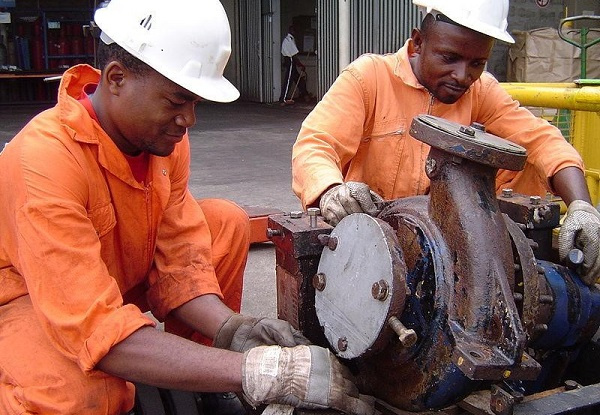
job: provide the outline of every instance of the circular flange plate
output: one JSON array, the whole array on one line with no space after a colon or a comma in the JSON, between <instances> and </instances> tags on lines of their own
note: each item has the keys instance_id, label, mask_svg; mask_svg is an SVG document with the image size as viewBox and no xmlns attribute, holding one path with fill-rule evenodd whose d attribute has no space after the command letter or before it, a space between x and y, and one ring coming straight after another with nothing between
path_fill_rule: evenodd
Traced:
<instances>
[{"instance_id":1,"label":"circular flange plate","mask_svg":"<svg viewBox=\"0 0 600 415\"><path fill-rule=\"evenodd\" d=\"M431 146L460 157L493 167L517 171L523 169L527 156L526 149L517 144L486 132L482 129L472 126L465 126L439 117L428 115L419 115L413 119L410 132L413 137Z\"/></svg>"},{"instance_id":2,"label":"circular flange plate","mask_svg":"<svg viewBox=\"0 0 600 415\"><path fill-rule=\"evenodd\" d=\"M322 290L315 289L315 301L316 313L325 335L331 346L341 358L351 359L378 351L386 345L392 332L387 323L390 316L398 316L402 311L406 294L406 268L395 232L386 222L362 213L357 213L344 217L331 233L329 237L338 239L335 251L325 247L322 253L318 268Z\"/></svg>"}]
</instances>

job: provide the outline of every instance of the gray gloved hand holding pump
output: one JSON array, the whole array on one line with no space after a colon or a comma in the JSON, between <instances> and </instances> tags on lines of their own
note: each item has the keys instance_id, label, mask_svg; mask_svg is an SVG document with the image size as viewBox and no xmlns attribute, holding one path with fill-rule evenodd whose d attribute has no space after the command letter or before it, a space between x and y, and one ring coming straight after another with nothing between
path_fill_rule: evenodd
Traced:
<instances>
[{"instance_id":1,"label":"gray gloved hand holding pump","mask_svg":"<svg viewBox=\"0 0 600 415\"><path fill-rule=\"evenodd\" d=\"M326 191L321 197L319 205L322 217L330 224L335 226L346 216L353 213L366 213L373 216L377 215L380 210L375 204L385 201L382 197L371 190L367 184L359 182L347 182L335 186Z\"/></svg>"},{"instance_id":2,"label":"gray gloved hand holding pump","mask_svg":"<svg viewBox=\"0 0 600 415\"><path fill-rule=\"evenodd\" d=\"M277 346L259 346L245 352L242 369L242 382L244 398L253 406L266 403L278 403L306 409L319 409L332 408L348 414L363 415L375 415L374 401L360 395L347 368L342 365L329 350L316 346L298 346L291 348L284 348Z\"/></svg>"},{"instance_id":3,"label":"gray gloved hand holding pump","mask_svg":"<svg viewBox=\"0 0 600 415\"><path fill-rule=\"evenodd\" d=\"M597 209L587 202L582 200L574 200L569 206L559 233L558 242L560 260L564 261L571 249L577 248L582 250L584 259L581 271L581 278L586 284L590 286L594 285L600 276L600 214Z\"/></svg>"},{"instance_id":4,"label":"gray gloved hand holding pump","mask_svg":"<svg viewBox=\"0 0 600 415\"><path fill-rule=\"evenodd\" d=\"M298 345L306 345L310 343L302 334L302 333L294 328L286 321L278 319L266 318L257 318L246 316L239 314L233 314L227 319L226 319L217 332L214 339L213 346L217 348L226 349L239 352L243 352L257 346L270 345L277 345L285 347L292 347Z\"/></svg>"}]
</instances>

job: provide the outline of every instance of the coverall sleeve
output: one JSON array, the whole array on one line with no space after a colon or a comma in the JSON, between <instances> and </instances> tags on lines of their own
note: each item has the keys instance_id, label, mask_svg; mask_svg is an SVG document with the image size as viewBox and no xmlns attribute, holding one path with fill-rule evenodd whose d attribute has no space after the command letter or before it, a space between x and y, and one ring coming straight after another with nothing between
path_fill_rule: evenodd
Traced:
<instances>
[{"instance_id":1,"label":"coverall sleeve","mask_svg":"<svg viewBox=\"0 0 600 415\"><path fill-rule=\"evenodd\" d=\"M314 204L323 192L332 185L343 183L344 174L350 162L357 152L360 143L363 138L367 122L369 103L357 64L369 65L369 59L362 58L342 72L322 99L303 122L292 152L292 187L304 207Z\"/></svg>"},{"instance_id":2,"label":"coverall sleeve","mask_svg":"<svg viewBox=\"0 0 600 415\"><path fill-rule=\"evenodd\" d=\"M16 241L16 253L11 262L25 279L34 309L43 329L59 351L86 371L92 370L111 348L142 326L155 324L133 305L124 305L118 285L101 259L101 239L115 226L112 204L87 208L89 184L86 180L86 171L60 141L47 136L40 136L30 132L32 136L16 149L19 153L13 154L10 172L14 187L14 223L2 232ZM106 219L101 223L93 223L90 217L96 214Z\"/></svg>"},{"instance_id":3,"label":"coverall sleeve","mask_svg":"<svg viewBox=\"0 0 600 415\"><path fill-rule=\"evenodd\" d=\"M158 228L154 265L149 277L150 285L147 296L153 315L159 320L163 321L169 312L196 297L207 294L216 294L223 299L213 265L211 247L212 238L204 214L188 188L190 161L189 138L185 137L178 149L179 157L174 158L175 162L171 167L171 187L168 201Z\"/></svg>"},{"instance_id":4,"label":"coverall sleeve","mask_svg":"<svg viewBox=\"0 0 600 415\"><path fill-rule=\"evenodd\" d=\"M546 182L548 190L552 191L549 179L560 170L569 167L576 167L584 171L582 158L572 145L565 140L559 129L543 119L535 116L527 109L520 106L499 84L496 80L488 76L487 83L482 105L475 105L474 108L480 108L478 113L472 118L486 125L486 130L492 134L503 137L524 147L527 151L527 164L533 165L540 178Z\"/></svg>"}]
</instances>

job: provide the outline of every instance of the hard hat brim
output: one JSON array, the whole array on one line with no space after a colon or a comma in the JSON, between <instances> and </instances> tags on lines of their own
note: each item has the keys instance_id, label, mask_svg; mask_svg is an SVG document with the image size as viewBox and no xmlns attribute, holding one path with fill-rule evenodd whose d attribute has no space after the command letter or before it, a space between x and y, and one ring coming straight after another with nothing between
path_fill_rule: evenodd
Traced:
<instances>
[{"instance_id":1,"label":"hard hat brim","mask_svg":"<svg viewBox=\"0 0 600 415\"><path fill-rule=\"evenodd\" d=\"M223 77L219 79L210 79L202 78L178 77L174 76L169 79L182 87L206 100L217 102L226 103L234 101L239 98L240 94L236 87L229 81Z\"/></svg>"}]
</instances>

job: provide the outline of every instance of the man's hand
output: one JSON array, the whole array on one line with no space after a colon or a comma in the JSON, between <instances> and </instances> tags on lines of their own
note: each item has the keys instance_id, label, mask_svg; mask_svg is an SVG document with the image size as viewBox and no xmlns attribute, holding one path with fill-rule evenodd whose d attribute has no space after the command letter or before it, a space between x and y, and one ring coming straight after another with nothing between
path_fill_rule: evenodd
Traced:
<instances>
[{"instance_id":1,"label":"man's hand","mask_svg":"<svg viewBox=\"0 0 600 415\"><path fill-rule=\"evenodd\" d=\"M346 216L353 213L366 213L373 216L377 215L380 210L376 205L384 200L381 196L371 190L367 184L359 182L349 182L332 187L321 196L320 203L320 210L323 217L329 224L335 226Z\"/></svg>"},{"instance_id":2,"label":"man's hand","mask_svg":"<svg viewBox=\"0 0 600 415\"><path fill-rule=\"evenodd\" d=\"M284 348L277 346L260 346L245 352L242 368L242 384L244 397L253 407L265 403L274 403L309 409L319 409L332 408L348 414L365 415L375 414L374 402L360 395L352 380L350 372L326 349L316 346L299 346L291 348Z\"/></svg>"},{"instance_id":3,"label":"man's hand","mask_svg":"<svg viewBox=\"0 0 600 415\"><path fill-rule=\"evenodd\" d=\"M575 200L569 206L564 220L560 229L558 241L559 255L562 261L564 261L572 248L578 248L582 250L584 255L584 259L581 272L581 278L587 285L592 286L600 276L600 214L597 209L587 202L580 200Z\"/></svg>"},{"instance_id":4,"label":"man's hand","mask_svg":"<svg viewBox=\"0 0 600 415\"><path fill-rule=\"evenodd\" d=\"M277 345L285 347L292 347L298 345L306 345L310 343L302 334L301 332L295 329L287 322L283 320L266 318L256 318L240 315L242 314L232 314L221 326L218 330L213 342L213 346L219 348L226 349L238 352L243 352L257 346L270 345Z\"/></svg>"}]
</instances>

